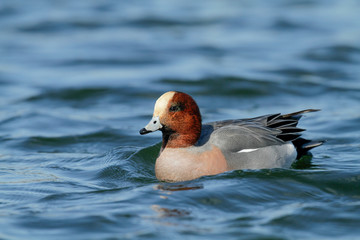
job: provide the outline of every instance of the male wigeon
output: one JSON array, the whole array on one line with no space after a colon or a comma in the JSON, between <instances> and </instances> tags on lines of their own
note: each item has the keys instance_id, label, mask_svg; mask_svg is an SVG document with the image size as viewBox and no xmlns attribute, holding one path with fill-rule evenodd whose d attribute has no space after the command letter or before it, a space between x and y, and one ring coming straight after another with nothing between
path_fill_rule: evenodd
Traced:
<instances>
[{"instance_id":1,"label":"male wigeon","mask_svg":"<svg viewBox=\"0 0 360 240\"><path fill-rule=\"evenodd\" d=\"M181 92L171 91L163 94L156 102L152 119L140 132L141 135L160 130L162 131L162 146L155 164L156 177L160 180L173 182L190 180L209 175L214 175L232 170L245 169L288 168L298 158L305 154L311 149L321 145L323 141L315 142L301 138L299 133L305 130L296 127L303 113L318 111L314 109L309 109L284 115L278 114L272 114L246 119L227 120L208 123L202 125L200 112L198 106L191 96Z\"/></svg>"}]
</instances>

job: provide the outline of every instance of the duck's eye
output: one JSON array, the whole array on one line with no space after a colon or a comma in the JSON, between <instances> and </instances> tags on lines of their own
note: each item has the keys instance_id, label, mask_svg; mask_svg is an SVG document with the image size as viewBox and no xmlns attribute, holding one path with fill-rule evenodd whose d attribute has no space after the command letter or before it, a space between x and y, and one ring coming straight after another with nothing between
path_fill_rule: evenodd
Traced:
<instances>
[{"instance_id":1,"label":"duck's eye","mask_svg":"<svg viewBox=\"0 0 360 240\"><path fill-rule=\"evenodd\" d=\"M170 112L175 112L183 110L182 106L179 104L175 104L177 105L172 105L169 109Z\"/></svg>"}]
</instances>

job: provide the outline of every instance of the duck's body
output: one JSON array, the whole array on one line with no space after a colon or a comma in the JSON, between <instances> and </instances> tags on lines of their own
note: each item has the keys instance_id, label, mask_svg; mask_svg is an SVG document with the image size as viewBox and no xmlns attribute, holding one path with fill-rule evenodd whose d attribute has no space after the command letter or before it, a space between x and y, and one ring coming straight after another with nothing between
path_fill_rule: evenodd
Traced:
<instances>
[{"instance_id":1,"label":"duck's body","mask_svg":"<svg viewBox=\"0 0 360 240\"><path fill-rule=\"evenodd\" d=\"M163 133L163 144L155 165L156 178L163 181L183 181L195 179L202 176L219 174L230 170L243 169L286 168L290 167L296 158L305 153L312 148L321 145L323 142L313 142L300 138L300 132L305 130L296 127L302 113L317 111L310 109L286 115L276 114L267 115L249 119L229 120L210 123L202 125L200 112L196 103L189 95L179 92L167 92L158 99L155 105L153 118L147 126L140 131L141 135L160 129Z\"/></svg>"}]
</instances>

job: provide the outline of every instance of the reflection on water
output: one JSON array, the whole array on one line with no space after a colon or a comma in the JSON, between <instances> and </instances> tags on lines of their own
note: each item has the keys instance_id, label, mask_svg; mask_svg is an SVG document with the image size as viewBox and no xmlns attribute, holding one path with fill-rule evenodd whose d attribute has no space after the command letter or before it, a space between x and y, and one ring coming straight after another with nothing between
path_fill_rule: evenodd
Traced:
<instances>
[{"instance_id":1,"label":"reflection on water","mask_svg":"<svg viewBox=\"0 0 360 240\"><path fill-rule=\"evenodd\" d=\"M192 213L191 212L184 210L174 208L174 209L165 208L158 205L153 205L152 204L151 209L158 213L158 217L162 218L173 217L183 217L188 216Z\"/></svg>"},{"instance_id":2,"label":"reflection on water","mask_svg":"<svg viewBox=\"0 0 360 240\"><path fill-rule=\"evenodd\" d=\"M190 182L186 183L161 183L154 186L155 191L156 190L159 190L163 192L166 192L170 194L172 193L170 192L179 191L196 190L201 189L203 188L203 184L198 183L194 182Z\"/></svg>"}]
</instances>

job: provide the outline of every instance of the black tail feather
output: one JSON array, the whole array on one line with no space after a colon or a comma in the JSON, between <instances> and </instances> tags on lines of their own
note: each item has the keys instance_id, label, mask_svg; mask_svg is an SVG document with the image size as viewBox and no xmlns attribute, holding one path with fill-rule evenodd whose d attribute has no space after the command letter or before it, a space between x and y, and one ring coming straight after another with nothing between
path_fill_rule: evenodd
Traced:
<instances>
[{"instance_id":1,"label":"black tail feather","mask_svg":"<svg viewBox=\"0 0 360 240\"><path fill-rule=\"evenodd\" d=\"M284 141L294 141L301 136L300 132L305 131L305 129L299 128L297 126L298 122L302 116L302 114L319 111L318 109L308 109L300 111L282 115L280 114L276 114L268 116L266 126L281 131L276 137Z\"/></svg>"},{"instance_id":2,"label":"black tail feather","mask_svg":"<svg viewBox=\"0 0 360 240\"><path fill-rule=\"evenodd\" d=\"M301 132L306 130L297 127L298 122L304 113L314 112L321 111L318 109L307 109L300 111L282 115L280 114L275 114L267 116L266 126L281 131L276 137L286 142L291 141L296 148L298 154L296 159L298 159L302 156L307 154L310 149L323 145L324 141L313 141L301 138Z\"/></svg>"},{"instance_id":3,"label":"black tail feather","mask_svg":"<svg viewBox=\"0 0 360 240\"><path fill-rule=\"evenodd\" d=\"M273 128L277 128L285 125L288 126L296 126L298 121L299 120L289 119L276 119L269 123L269 121L267 126Z\"/></svg>"},{"instance_id":4,"label":"black tail feather","mask_svg":"<svg viewBox=\"0 0 360 240\"><path fill-rule=\"evenodd\" d=\"M289 118L296 117L300 117L303 115L301 114L312 112L316 112L321 110L319 109L308 109L304 110L292 113L281 115L282 118Z\"/></svg>"},{"instance_id":5,"label":"black tail feather","mask_svg":"<svg viewBox=\"0 0 360 240\"><path fill-rule=\"evenodd\" d=\"M316 141L308 140L300 137L291 142L294 144L294 145L297 151L297 159L298 159L302 156L307 154L310 150L323 144L326 141Z\"/></svg>"}]
</instances>

